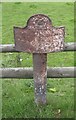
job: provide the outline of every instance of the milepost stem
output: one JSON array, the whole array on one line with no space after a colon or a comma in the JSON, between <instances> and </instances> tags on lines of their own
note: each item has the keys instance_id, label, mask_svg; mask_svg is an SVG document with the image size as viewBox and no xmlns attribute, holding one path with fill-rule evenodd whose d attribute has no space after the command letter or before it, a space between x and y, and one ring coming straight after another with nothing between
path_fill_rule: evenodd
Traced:
<instances>
[{"instance_id":1,"label":"milepost stem","mask_svg":"<svg viewBox=\"0 0 76 120\"><path fill-rule=\"evenodd\" d=\"M33 70L34 68L33 72L34 70L33 76L34 74L34 80L35 94L35 101L37 105L40 104L46 104L46 88L47 82L46 84L47 80L47 64L46 66L47 62L47 54L45 53L33 53Z\"/></svg>"}]
</instances>

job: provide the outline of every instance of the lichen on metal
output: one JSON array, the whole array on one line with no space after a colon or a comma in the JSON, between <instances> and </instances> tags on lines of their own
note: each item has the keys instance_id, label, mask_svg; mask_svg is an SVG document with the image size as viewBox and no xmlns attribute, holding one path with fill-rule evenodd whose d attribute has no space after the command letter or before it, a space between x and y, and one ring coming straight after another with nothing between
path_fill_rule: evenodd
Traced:
<instances>
[{"instance_id":1,"label":"lichen on metal","mask_svg":"<svg viewBox=\"0 0 76 120\"><path fill-rule=\"evenodd\" d=\"M64 35L65 37L64 27L53 27L52 22L49 18L48 16L42 14L38 14L36 15L35 15L29 18L29 21L28 19L26 27L22 28L18 27L14 27L14 31L15 45L15 49L18 51L20 51L32 53L47 53L61 51L64 49Z\"/></svg>"}]
</instances>

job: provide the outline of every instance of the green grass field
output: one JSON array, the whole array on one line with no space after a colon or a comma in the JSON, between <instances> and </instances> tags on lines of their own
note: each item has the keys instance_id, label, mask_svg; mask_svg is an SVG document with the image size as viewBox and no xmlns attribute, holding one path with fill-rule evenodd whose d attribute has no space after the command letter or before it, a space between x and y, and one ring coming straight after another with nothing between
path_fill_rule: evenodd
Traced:
<instances>
[{"instance_id":1,"label":"green grass field","mask_svg":"<svg viewBox=\"0 0 76 120\"><path fill-rule=\"evenodd\" d=\"M61 78L57 79L53 78L55 79L47 79L47 104L44 106L39 106L37 107L34 102L34 91L33 80L19 79L3 79L2 82L2 117L5 118L31 118L70 118L74 117L74 79L72 78ZM30 2L32 3L25 3L17 2L19 3L14 2L16 3L2 3L2 44L14 44L13 27L14 26L22 26L22 27L26 26L26 23L28 19L31 15L40 13L48 15L52 20L53 24L53 26L65 26L66 32L65 42L74 42L74 4L72 3L50 3L52 2L44 3L45 2L36 3ZM33 66L32 61L32 55L27 53L2 53L2 63L1 67L31 67ZM74 52L63 52L59 53L56 53L48 54L48 57L47 66L52 67L74 66ZM51 91L51 87L52 89L56 88L54 92Z\"/></svg>"}]
</instances>

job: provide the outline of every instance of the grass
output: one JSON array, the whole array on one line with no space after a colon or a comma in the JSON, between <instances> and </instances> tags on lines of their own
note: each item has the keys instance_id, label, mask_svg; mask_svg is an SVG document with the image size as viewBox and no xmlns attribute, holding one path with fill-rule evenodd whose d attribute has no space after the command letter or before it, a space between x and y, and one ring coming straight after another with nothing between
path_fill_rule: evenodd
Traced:
<instances>
[{"instance_id":1,"label":"grass","mask_svg":"<svg viewBox=\"0 0 76 120\"><path fill-rule=\"evenodd\" d=\"M74 110L73 112L74 104L74 94L73 96L74 89L74 85L73 80L69 79L67 79L68 84L67 85L65 79L54 79L52 80L48 79L47 86L47 105L43 106L39 106L37 107L34 103L34 91L33 80L16 80L12 79L14 80L4 80L3 83L3 117L15 117L22 118L20 117L28 118L26 117L35 118L42 118L40 117L47 118L66 118L70 117L69 118L74 116ZM57 90L54 93L50 91L50 88L54 88Z\"/></svg>"},{"instance_id":2,"label":"grass","mask_svg":"<svg viewBox=\"0 0 76 120\"><path fill-rule=\"evenodd\" d=\"M1 118L2 114L1 110L2 112L2 80L0 80L0 120ZM2 8L2 5L0 3L0 31L2 31L2 16L1 12ZM2 32L0 32L0 42L2 39ZM0 53L0 64L1 66L2 61L1 63L2 59L1 58L2 58Z\"/></svg>"},{"instance_id":3,"label":"grass","mask_svg":"<svg viewBox=\"0 0 76 120\"><path fill-rule=\"evenodd\" d=\"M34 91L33 80L13 79L4 79L2 82L2 91L3 89L2 96L2 104L3 102L2 109L2 117L9 118L9 117L16 118L64 118L72 118L74 115L74 79L72 78L65 78L61 79L48 79L47 84L47 104L44 106L39 106L37 107L34 102ZM54 26L65 26L66 32L65 42L73 42L74 40L74 13L73 9L74 7L73 3L50 3L46 3L42 2L38 3L25 3L17 2L19 3L14 2L16 3L2 3L2 8L3 6L2 13L2 44L14 44L13 30L13 26L20 26L24 27L29 17L34 14L41 13L48 15L52 20ZM2 63L1 67L29 67L33 66L32 61L32 56L31 54L23 53L2 53ZM48 54L48 57L47 66L52 67L57 67L62 66L60 67L69 66L74 66L74 53L72 52L62 52L60 53L56 53ZM51 88L54 89L55 87L55 92L51 92Z\"/></svg>"},{"instance_id":4,"label":"grass","mask_svg":"<svg viewBox=\"0 0 76 120\"><path fill-rule=\"evenodd\" d=\"M0 120L2 116L2 80L0 80Z\"/></svg>"}]
</instances>

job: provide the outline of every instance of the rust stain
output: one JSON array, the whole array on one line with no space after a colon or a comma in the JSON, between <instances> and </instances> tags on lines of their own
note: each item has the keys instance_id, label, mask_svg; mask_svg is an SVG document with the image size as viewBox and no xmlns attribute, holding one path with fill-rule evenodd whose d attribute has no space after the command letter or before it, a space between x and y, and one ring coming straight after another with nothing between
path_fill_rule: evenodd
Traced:
<instances>
[{"instance_id":1,"label":"rust stain","mask_svg":"<svg viewBox=\"0 0 76 120\"><path fill-rule=\"evenodd\" d=\"M14 26L14 31L15 45L15 49L18 51L20 51L32 53L47 53L61 51L64 49L64 35L65 37L64 27L57 27L57 28L52 26L52 22L46 15L40 14L36 14L38 15L35 15L29 18L29 20L27 22L27 26L23 28L15 27Z\"/></svg>"}]
</instances>

